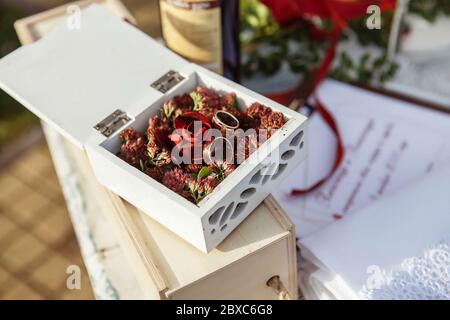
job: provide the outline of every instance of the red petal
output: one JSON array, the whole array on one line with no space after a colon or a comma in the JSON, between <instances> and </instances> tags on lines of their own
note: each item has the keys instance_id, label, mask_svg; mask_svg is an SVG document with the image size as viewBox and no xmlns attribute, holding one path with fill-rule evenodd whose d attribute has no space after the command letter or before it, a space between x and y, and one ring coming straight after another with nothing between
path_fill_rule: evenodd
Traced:
<instances>
[{"instance_id":1,"label":"red petal","mask_svg":"<svg viewBox=\"0 0 450 320\"><path fill-rule=\"evenodd\" d=\"M209 121L207 117L200 113L196 112L187 112L182 115L193 118L201 121L203 125L209 128L211 128L210 122Z\"/></svg>"},{"instance_id":2,"label":"red petal","mask_svg":"<svg viewBox=\"0 0 450 320\"><path fill-rule=\"evenodd\" d=\"M182 139L181 135L177 134L178 133L174 133L169 135L169 139L174 143L177 144L181 142L182 140Z\"/></svg>"},{"instance_id":3,"label":"red petal","mask_svg":"<svg viewBox=\"0 0 450 320\"><path fill-rule=\"evenodd\" d=\"M192 142L193 142L194 138L192 135L188 130L184 129L176 129L175 132L169 135L169 139L176 144L177 144L183 141L181 140L186 140Z\"/></svg>"},{"instance_id":4,"label":"red petal","mask_svg":"<svg viewBox=\"0 0 450 320\"><path fill-rule=\"evenodd\" d=\"M194 121L201 121L203 126L208 127L206 128L211 128L211 126L207 117L200 113L196 112L187 112L180 115L174 119L174 128L177 129L187 128L188 125Z\"/></svg>"},{"instance_id":5,"label":"red petal","mask_svg":"<svg viewBox=\"0 0 450 320\"><path fill-rule=\"evenodd\" d=\"M174 119L174 128L177 129L182 129L186 128L188 124L192 121L190 118L184 116L184 115L180 115Z\"/></svg>"},{"instance_id":6,"label":"red petal","mask_svg":"<svg viewBox=\"0 0 450 320\"><path fill-rule=\"evenodd\" d=\"M171 144L170 134L169 136L164 132L160 130L155 129L154 132L155 141L158 146L164 148L170 149L172 145Z\"/></svg>"}]
</instances>

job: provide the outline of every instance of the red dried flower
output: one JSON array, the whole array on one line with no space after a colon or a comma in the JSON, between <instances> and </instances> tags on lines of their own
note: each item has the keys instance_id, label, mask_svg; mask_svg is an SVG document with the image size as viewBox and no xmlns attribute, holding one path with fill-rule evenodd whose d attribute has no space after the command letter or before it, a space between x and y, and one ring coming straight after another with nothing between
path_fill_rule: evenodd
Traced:
<instances>
[{"instance_id":1,"label":"red dried flower","mask_svg":"<svg viewBox=\"0 0 450 320\"><path fill-rule=\"evenodd\" d=\"M155 116L150 117L148 123L149 127L147 128L150 130L156 130L154 129L163 130L169 130L169 121L165 118L158 115L153 115Z\"/></svg>"},{"instance_id":2,"label":"red dried flower","mask_svg":"<svg viewBox=\"0 0 450 320\"><path fill-rule=\"evenodd\" d=\"M185 167L188 172L190 173L194 173L196 174L202 169L203 165L204 164L200 164L190 163L192 164L187 164Z\"/></svg>"},{"instance_id":3,"label":"red dried flower","mask_svg":"<svg viewBox=\"0 0 450 320\"><path fill-rule=\"evenodd\" d=\"M184 190L186 180L187 180L188 176L183 170L178 167L169 170L165 172L163 177L162 179L162 183L167 187L175 192L180 193Z\"/></svg>"},{"instance_id":4,"label":"red dried flower","mask_svg":"<svg viewBox=\"0 0 450 320\"><path fill-rule=\"evenodd\" d=\"M193 198L193 197L190 191L186 190L184 190L179 194L183 197L189 201L195 204L198 202Z\"/></svg>"},{"instance_id":5,"label":"red dried flower","mask_svg":"<svg viewBox=\"0 0 450 320\"><path fill-rule=\"evenodd\" d=\"M119 136L121 140L125 142L127 141L136 140L141 137L143 137L143 134L130 127L130 128L124 130L120 132Z\"/></svg>"},{"instance_id":6,"label":"red dried flower","mask_svg":"<svg viewBox=\"0 0 450 320\"><path fill-rule=\"evenodd\" d=\"M219 181L223 180L236 169L236 166L225 161L217 160L216 161L212 163L208 166L211 172L211 176L215 178Z\"/></svg>"},{"instance_id":7,"label":"red dried flower","mask_svg":"<svg viewBox=\"0 0 450 320\"><path fill-rule=\"evenodd\" d=\"M214 116L214 115L218 109L219 108L211 107L204 107L201 111L202 114L204 115L211 121Z\"/></svg>"},{"instance_id":8,"label":"red dried flower","mask_svg":"<svg viewBox=\"0 0 450 320\"><path fill-rule=\"evenodd\" d=\"M141 133L136 131L132 128L128 128L120 133L119 136L124 142L119 153L119 157L128 163L135 167L140 168L140 163L146 161L147 156L146 151L147 147L144 135Z\"/></svg>"},{"instance_id":9,"label":"red dried flower","mask_svg":"<svg viewBox=\"0 0 450 320\"><path fill-rule=\"evenodd\" d=\"M220 103L221 107L225 109L225 110L230 109L236 109L237 107L237 98L235 93L233 92L223 95L220 99Z\"/></svg>"},{"instance_id":10,"label":"red dried flower","mask_svg":"<svg viewBox=\"0 0 450 320\"><path fill-rule=\"evenodd\" d=\"M198 189L198 183L197 179L190 176L188 176L186 181L186 185L187 189L192 193L190 194L196 194L196 193Z\"/></svg>"},{"instance_id":11,"label":"red dried flower","mask_svg":"<svg viewBox=\"0 0 450 320\"><path fill-rule=\"evenodd\" d=\"M156 167L156 166L154 167L150 167L145 170L145 173L151 177L159 182L161 182L163 178L164 174L164 172L162 168L160 167Z\"/></svg>"},{"instance_id":12,"label":"red dried flower","mask_svg":"<svg viewBox=\"0 0 450 320\"><path fill-rule=\"evenodd\" d=\"M241 113L238 118L240 123L240 128L242 128L244 130L253 129L255 129L259 128L260 124L260 120L258 116L258 118L253 118L244 113Z\"/></svg>"},{"instance_id":13,"label":"red dried flower","mask_svg":"<svg viewBox=\"0 0 450 320\"><path fill-rule=\"evenodd\" d=\"M198 180L192 178L188 178L187 183L187 188L188 188L195 203L199 203L202 200L213 191L216 186L221 182L216 179L217 178L210 176L205 177L205 178Z\"/></svg>"},{"instance_id":14,"label":"red dried flower","mask_svg":"<svg viewBox=\"0 0 450 320\"><path fill-rule=\"evenodd\" d=\"M149 126L146 132L149 143L156 144L160 148L171 149L171 144L168 136L171 131L168 120L159 116L160 115L155 115L149 119Z\"/></svg>"},{"instance_id":15,"label":"red dried flower","mask_svg":"<svg viewBox=\"0 0 450 320\"><path fill-rule=\"evenodd\" d=\"M214 114L214 110L220 108L220 97L215 91L205 87L198 86L195 91L190 94L194 104L193 109L195 111L199 111L210 119Z\"/></svg>"},{"instance_id":16,"label":"red dried flower","mask_svg":"<svg viewBox=\"0 0 450 320\"><path fill-rule=\"evenodd\" d=\"M194 103L190 95L186 93L185 94L177 96L176 95L173 99L175 103L176 103L178 107L184 110L192 110Z\"/></svg>"},{"instance_id":17,"label":"red dried flower","mask_svg":"<svg viewBox=\"0 0 450 320\"><path fill-rule=\"evenodd\" d=\"M178 96L164 103L161 114L151 117L148 122L149 126L145 135L130 128L121 132L120 137L123 141L119 155L123 159L132 165L139 168L152 178L194 203L198 203L212 192L217 185L236 169L236 165L223 161L216 161L205 168L202 164L192 163L177 167L172 166L171 151L174 147L192 151L193 144L199 142L203 148L203 157L208 154L211 160L218 155L217 151L223 150L225 158L231 152L235 159L240 156L234 153L234 147L227 138L216 138L217 145L212 145L212 140L203 141L205 131L211 128L213 123L221 129L225 135L229 129L233 131L236 126L231 125L229 121L234 120L234 124L238 120L238 127L245 130L254 129L259 136L267 129L270 135L272 131L281 128L285 122L283 115L259 103L253 103L242 113L237 107L237 99L235 93L228 93L221 96L213 90L199 86L191 93ZM245 135L245 147L237 146L238 152L243 150L245 159L258 148L259 139ZM200 129L196 130L195 125L196 120L201 123ZM227 111L219 114L212 120L217 111ZM180 144L184 140L189 141L186 145ZM242 156L238 160L237 165L243 160Z\"/></svg>"},{"instance_id":18,"label":"red dried flower","mask_svg":"<svg viewBox=\"0 0 450 320\"><path fill-rule=\"evenodd\" d=\"M152 144L148 144L147 147L148 161L151 165L158 166L162 166L170 164L172 162L171 155L169 151L165 149L161 149Z\"/></svg>"},{"instance_id":19,"label":"red dried flower","mask_svg":"<svg viewBox=\"0 0 450 320\"><path fill-rule=\"evenodd\" d=\"M199 181L199 193L202 194L203 198L212 192L214 189L220 182L219 180L214 177L210 176L207 177Z\"/></svg>"},{"instance_id":20,"label":"red dried flower","mask_svg":"<svg viewBox=\"0 0 450 320\"><path fill-rule=\"evenodd\" d=\"M180 96L176 96L172 99L164 103L163 107L162 114L166 119L171 120L179 115L183 114L185 112L190 111L193 109L194 103L192 99L189 94L184 94Z\"/></svg>"},{"instance_id":21,"label":"red dried flower","mask_svg":"<svg viewBox=\"0 0 450 320\"><path fill-rule=\"evenodd\" d=\"M261 119L260 128L263 129L267 130L267 137L269 138L273 133L275 131L282 127L285 123L285 120L282 113L280 112L273 112L267 116L265 116L261 117Z\"/></svg>"},{"instance_id":22,"label":"red dried flower","mask_svg":"<svg viewBox=\"0 0 450 320\"><path fill-rule=\"evenodd\" d=\"M148 145L147 146L147 152L149 159L150 164L157 166L165 165L171 163L170 151L172 147L171 141L168 136L170 132L167 119L159 117L157 114L149 119L149 126L147 130Z\"/></svg>"},{"instance_id":23,"label":"red dried flower","mask_svg":"<svg viewBox=\"0 0 450 320\"><path fill-rule=\"evenodd\" d=\"M270 115L272 112L271 108L268 107L261 104L257 102L253 103L249 106L249 107L245 109L244 113L248 116L252 118L262 118L262 117Z\"/></svg>"}]
</instances>

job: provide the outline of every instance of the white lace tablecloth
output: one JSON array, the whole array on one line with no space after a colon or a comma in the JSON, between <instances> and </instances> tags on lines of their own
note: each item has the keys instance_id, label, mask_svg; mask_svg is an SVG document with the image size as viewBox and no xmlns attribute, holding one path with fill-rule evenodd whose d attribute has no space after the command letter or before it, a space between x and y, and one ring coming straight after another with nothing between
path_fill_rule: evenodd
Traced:
<instances>
[{"instance_id":1,"label":"white lace tablecloth","mask_svg":"<svg viewBox=\"0 0 450 320\"><path fill-rule=\"evenodd\" d=\"M422 256L411 257L404 260L398 268L390 270L382 270L382 272L379 283L372 287L364 287L360 295L368 299L385 300L405 300L450 300L450 237L426 249Z\"/></svg>"}]
</instances>

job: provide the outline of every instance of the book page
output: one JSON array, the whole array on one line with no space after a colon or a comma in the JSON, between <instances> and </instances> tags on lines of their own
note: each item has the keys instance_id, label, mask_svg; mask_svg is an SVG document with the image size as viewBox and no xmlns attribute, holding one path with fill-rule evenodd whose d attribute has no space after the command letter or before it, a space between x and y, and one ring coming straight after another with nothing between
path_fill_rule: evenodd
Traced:
<instances>
[{"instance_id":1,"label":"book page","mask_svg":"<svg viewBox=\"0 0 450 320\"><path fill-rule=\"evenodd\" d=\"M318 113L313 114L309 121L309 129L307 137L309 143L308 158L283 181L273 194L282 207L286 210L296 225L297 234L299 238L306 236L334 221L354 213L374 201L382 201L383 196L414 182L450 162L450 115L419 107L354 87L329 80L319 89L319 97L335 118L342 136L345 149L345 158L331 178L318 189L306 196L291 196L290 191L295 188L304 188L312 184L328 173L334 161L335 138Z\"/></svg>"}]
</instances>

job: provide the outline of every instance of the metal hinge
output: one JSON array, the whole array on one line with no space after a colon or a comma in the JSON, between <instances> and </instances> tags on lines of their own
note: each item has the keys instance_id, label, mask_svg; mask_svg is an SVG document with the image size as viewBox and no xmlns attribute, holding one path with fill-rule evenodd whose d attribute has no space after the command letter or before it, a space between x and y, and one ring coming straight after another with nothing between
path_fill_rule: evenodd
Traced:
<instances>
[{"instance_id":1,"label":"metal hinge","mask_svg":"<svg viewBox=\"0 0 450 320\"><path fill-rule=\"evenodd\" d=\"M171 70L165 74L157 80L151 84L151 87L161 92L161 93L165 93L177 84L183 80L184 80L184 77L179 74L178 72Z\"/></svg>"},{"instance_id":2,"label":"metal hinge","mask_svg":"<svg viewBox=\"0 0 450 320\"><path fill-rule=\"evenodd\" d=\"M125 112L118 109L96 125L95 124L94 129L98 131L105 136L108 137L110 136L120 128L131 120L131 119Z\"/></svg>"}]
</instances>

